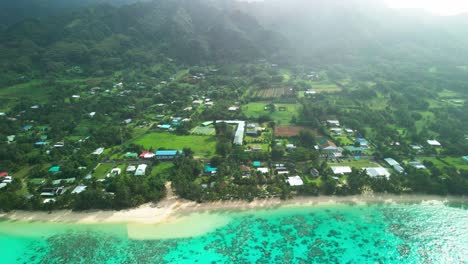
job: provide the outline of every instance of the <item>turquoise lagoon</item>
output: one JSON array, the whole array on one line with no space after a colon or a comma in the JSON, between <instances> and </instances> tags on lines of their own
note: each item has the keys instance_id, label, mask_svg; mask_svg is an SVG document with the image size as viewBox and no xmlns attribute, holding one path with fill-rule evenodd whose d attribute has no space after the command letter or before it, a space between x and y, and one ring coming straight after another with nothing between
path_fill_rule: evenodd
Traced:
<instances>
[{"instance_id":1,"label":"turquoise lagoon","mask_svg":"<svg viewBox=\"0 0 468 264\"><path fill-rule=\"evenodd\" d=\"M220 211L183 216L173 222L154 225L130 224L111 224L95 225L0 221L0 263L468 263L468 203L423 202L407 204L343 204L297 207L290 207L245 211Z\"/></svg>"}]
</instances>

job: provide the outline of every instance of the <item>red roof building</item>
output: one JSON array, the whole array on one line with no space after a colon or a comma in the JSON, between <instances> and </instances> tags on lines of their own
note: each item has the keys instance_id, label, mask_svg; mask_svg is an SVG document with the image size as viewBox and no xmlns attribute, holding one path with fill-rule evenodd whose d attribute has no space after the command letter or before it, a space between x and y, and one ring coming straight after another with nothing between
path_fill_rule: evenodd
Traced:
<instances>
[{"instance_id":1,"label":"red roof building","mask_svg":"<svg viewBox=\"0 0 468 264\"><path fill-rule=\"evenodd\" d=\"M0 172L0 178L3 177L4 177L8 176L8 172Z\"/></svg>"},{"instance_id":2,"label":"red roof building","mask_svg":"<svg viewBox=\"0 0 468 264\"><path fill-rule=\"evenodd\" d=\"M155 155L155 153L147 151L143 151L140 155L140 156L138 157L147 159L149 158L153 158Z\"/></svg>"}]
</instances>

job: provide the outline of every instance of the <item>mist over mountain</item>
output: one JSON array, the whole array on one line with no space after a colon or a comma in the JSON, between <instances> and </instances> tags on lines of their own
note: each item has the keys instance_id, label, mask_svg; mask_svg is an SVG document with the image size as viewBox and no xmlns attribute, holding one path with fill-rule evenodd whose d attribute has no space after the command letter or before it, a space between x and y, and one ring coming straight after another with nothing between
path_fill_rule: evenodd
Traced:
<instances>
[{"instance_id":1,"label":"mist over mountain","mask_svg":"<svg viewBox=\"0 0 468 264\"><path fill-rule=\"evenodd\" d=\"M390 9L381 1L356 0L350 1L334 0L330 1L306 0L294 0L288 1L273 0L247 4L243 10L253 15L266 27L282 34L295 46L296 55L302 58L304 62L312 60L324 63L354 63L363 60L371 60L377 62L381 59L395 59L403 61L411 61L415 59L420 62L434 63L438 61L455 62L462 58L466 59L468 27L461 27L460 24L467 25L468 20L466 16L442 17L431 15L422 11L414 10L402 10Z\"/></svg>"},{"instance_id":2,"label":"mist over mountain","mask_svg":"<svg viewBox=\"0 0 468 264\"><path fill-rule=\"evenodd\" d=\"M9 3L2 3L3 20L8 21L0 32L0 68L5 75L4 80L16 79L16 75L31 75L56 74L70 67L81 66L87 74L102 74L126 67L139 67L151 65L167 58L175 59L181 63L194 64L210 64L243 62L266 59L276 63L321 66L340 64L349 66L376 65L392 68L395 64L430 65L439 64L462 65L468 57L468 20L466 16L438 17L414 10L408 11L389 9L382 2L365 0L339 1L275 0L249 3L230 0L158 0L133 3L137 0L37 1L20 0Z\"/></svg>"}]
</instances>

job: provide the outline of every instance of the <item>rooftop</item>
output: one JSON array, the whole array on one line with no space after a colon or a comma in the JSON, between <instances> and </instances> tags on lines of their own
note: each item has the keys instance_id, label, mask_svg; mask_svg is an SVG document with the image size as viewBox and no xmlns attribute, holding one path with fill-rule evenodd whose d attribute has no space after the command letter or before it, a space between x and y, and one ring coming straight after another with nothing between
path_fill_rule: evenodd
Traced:
<instances>
[{"instance_id":1,"label":"rooftop","mask_svg":"<svg viewBox=\"0 0 468 264\"><path fill-rule=\"evenodd\" d=\"M178 155L179 151L175 150L158 150L160 151L156 151L156 156L173 156Z\"/></svg>"},{"instance_id":2,"label":"rooftop","mask_svg":"<svg viewBox=\"0 0 468 264\"><path fill-rule=\"evenodd\" d=\"M302 179L298 176L294 176L292 177L288 177L287 182L288 182L290 186L302 186L304 184Z\"/></svg>"},{"instance_id":3,"label":"rooftop","mask_svg":"<svg viewBox=\"0 0 468 264\"><path fill-rule=\"evenodd\" d=\"M84 192L86 190L87 186L81 185L79 186L78 186L70 193L73 194L78 194Z\"/></svg>"},{"instance_id":4,"label":"rooftop","mask_svg":"<svg viewBox=\"0 0 468 264\"><path fill-rule=\"evenodd\" d=\"M436 140L427 140L427 143L432 146L441 146L441 143Z\"/></svg>"},{"instance_id":5,"label":"rooftop","mask_svg":"<svg viewBox=\"0 0 468 264\"><path fill-rule=\"evenodd\" d=\"M351 173L352 171L351 167L347 166L332 166L331 168L334 174L336 175L340 174L341 175L348 173Z\"/></svg>"},{"instance_id":6,"label":"rooftop","mask_svg":"<svg viewBox=\"0 0 468 264\"><path fill-rule=\"evenodd\" d=\"M399 165L399 163L395 160L392 158L385 158L384 160L388 165L392 166Z\"/></svg>"},{"instance_id":7,"label":"rooftop","mask_svg":"<svg viewBox=\"0 0 468 264\"><path fill-rule=\"evenodd\" d=\"M389 174L388 170L382 167L376 167L372 168L365 168L367 175L374 178L377 177L384 177L389 178L390 176L390 172Z\"/></svg>"}]
</instances>

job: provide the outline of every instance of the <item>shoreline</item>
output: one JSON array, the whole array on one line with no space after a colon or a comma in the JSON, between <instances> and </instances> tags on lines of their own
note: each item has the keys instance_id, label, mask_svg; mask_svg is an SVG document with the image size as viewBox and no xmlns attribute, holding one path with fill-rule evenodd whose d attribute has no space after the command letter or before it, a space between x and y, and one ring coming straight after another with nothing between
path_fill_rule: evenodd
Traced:
<instances>
[{"instance_id":1,"label":"shoreline","mask_svg":"<svg viewBox=\"0 0 468 264\"><path fill-rule=\"evenodd\" d=\"M220 201L203 203L199 204L195 202L173 197L168 198L156 204L152 203L145 204L137 208L118 211L111 211L95 210L79 212L74 212L70 210L63 210L53 211L52 213L40 211L23 211L19 210L6 213L0 213L0 220L5 220L27 222L63 223L76 224L151 224L170 223L182 217L192 214L198 214L228 211L233 212L237 212L258 209L273 209L281 207L321 206L325 205L348 204L387 203L418 203L428 201L468 203L468 197L464 196L444 196L422 195L392 195L387 194L383 195L332 196L300 197L296 197L290 200L281 200L277 198L257 200L251 202L243 201Z\"/></svg>"}]
</instances>

